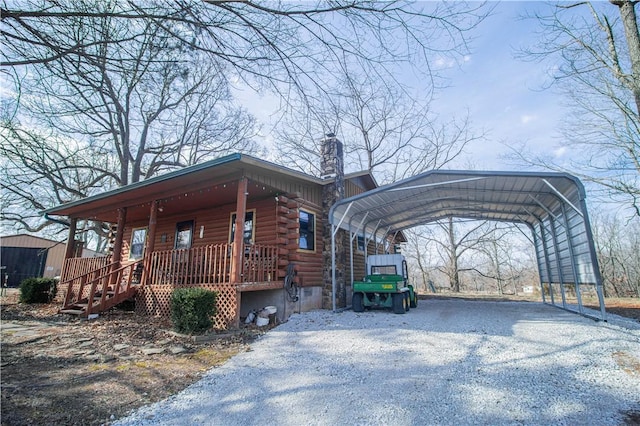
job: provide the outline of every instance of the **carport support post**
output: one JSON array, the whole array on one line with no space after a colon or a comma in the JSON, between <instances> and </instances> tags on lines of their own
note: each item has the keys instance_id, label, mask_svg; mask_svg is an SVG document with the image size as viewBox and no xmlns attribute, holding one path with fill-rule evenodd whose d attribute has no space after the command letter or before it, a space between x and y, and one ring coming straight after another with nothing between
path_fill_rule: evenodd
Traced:
<instances>
[{"instance_id":1,"label":"carport support post","mask_svg":"<svg viewBox=\"0 0 640 426\"><path fill-rule=\"evenodd\" d=\"M555 305L555 299L553 291L553 279L552 274L551 265L545 232L545 226L542 220L538 219L540 226L540 230L545 263L547 271L547 277L549 286L551 302L552 305Z\"/></svg>"},{"instance_id":2,"label":"carport support post","mask_svg":"<svg viewBox=\"0 0 640 426\"><path fill-rule=\"evenodd\" d=\"M568 246L570 259L571 259L572 273L573 275L579 313L583 315L582 299L580 289L579 277L575 260L575 256L573 248L573 241L568 219L567 218L565 205L563 203L561 206L563 219Z\"/></svg>"},{"instance_id":3,"label":"carport support post","mask_svg":"<svg viewBox=\"0 0 640 426\"><path fill-rule=\"evenodd\" d=\"M536 254L538 270L540 289L543 303L546 303L546 298L544 290L543 280L542 273L543 269L540 264L541 260L536 248ZM537 233L534 227L531 227L534 243L534 247L538 247L540 243L540 238ZM547 276L548 274L548 268L547 270ZM547 278L548 280L548 275Z\"/></svg>"},{"instance_id":4,"label":"carport support post","mask_svg":"<svg viewBox=\"0 0 640 426\"><path fill-rule=\"evenodd\" d=\"M554 248L555 257L558 270L562 300L563 308L566 309L566 299L564 283L564 275L562 269L562 264L560 256L559 248L555 226L555 222L552 216L550 214L549 220Z\"/></svg>"},{"instance_id":5,"label":"carport support post","mask_svg":"<svg viewBox=\"0 0 640 426\"><path fill-rule=\"evenodd\" d=\"M596 282L595 281L596 290L598 297L602 321L607 321L607 317L604 298L602 282L602 277L600 272L599 265L595 249L593 236L585 200L582 198L580 202L583 213L583 217L584 225L586 230L592 267Z\"/></svg>"},{"instance_id":6,"label":"carport support post","mask_svg":"<svg viewBox=\"0 0 640 426\"><path fill-rule=\"evenodd\" d=\"M335 272L336 267L335 244L335 239L336 227L332 223L331 228L331 258L332 280L332 309L334 313L336 310L336 270Z\"/></svg>"}]
</instances>

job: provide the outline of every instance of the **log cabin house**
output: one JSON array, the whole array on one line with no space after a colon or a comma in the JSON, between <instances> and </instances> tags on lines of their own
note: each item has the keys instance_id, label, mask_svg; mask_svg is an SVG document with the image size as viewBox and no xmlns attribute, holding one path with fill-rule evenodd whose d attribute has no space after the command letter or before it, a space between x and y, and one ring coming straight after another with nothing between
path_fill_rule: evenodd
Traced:
<instances>
[{"instance_id":1,"label":"log cabin house","mask_svg":"<svg viewBox=\"0 0 640 426\"><path fill-rule=\"evenodd\" d=\"M69 236L59 290L59 298L64 300L61 312L86 316L101 312L127 299L134 298L136 311L149 315L170 316L170 294L177 287L196 286L216 291L218 312L213 325L219 329L239 326L241 320L252 310L271 305L277 306L279 319L285 320L291 313L331 307L330 253L326 252L330 229L327 225L328 210L336 199L355 195L377 187L373 176L367 172L343 175L342 144L331 134L323 142L322 179L243 154L233 154L46 210L45 216L63 216L69 221ZM93 258L72 257L77 224L80 219L112 223L112 250L108 256ZM364 273L363 241L359 238L353 240L354 266L359 275ZM287 280L296 286L284 285Z\"/></svg>"}]
</instances>

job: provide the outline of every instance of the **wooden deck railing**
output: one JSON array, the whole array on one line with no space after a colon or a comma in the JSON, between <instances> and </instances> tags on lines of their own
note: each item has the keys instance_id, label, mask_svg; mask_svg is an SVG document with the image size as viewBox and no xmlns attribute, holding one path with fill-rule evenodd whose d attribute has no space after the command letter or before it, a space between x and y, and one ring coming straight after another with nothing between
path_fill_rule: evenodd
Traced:
<instances>
[{"instance_id":1,"label":"wooden deck railing","mask_svg":"<svg viewBox=\"0 0 640 426\"><path fill-rule=\"evenodd\" d=\"M66 259L63 270L62 275L60 279L61 283L74 279L95 271L110 264L111 260L110 256L101 256L103 257L87 258L72 258Z\"/></svg>"},{"instance_id":2,"label":"wooden deck railing","mask_svg":"<svg viewBox=\"0 0 640 426\"><path fill-rule=\"evenodd\" d=\"M228 244L216 244L188 249L157 251L152 254L148 284L152 285L175 284L194 284L229 283L230 260Z\"/></svg>"},{"instance_id":3,"label":"wooden deck railing","mask_svg":"<svg viewBox=\"0 0 640 426\"><path fill-rule=\"evenodd\" d=\"M210 245L188 249L159 251L152 253L147 281L140 284L156 285L175 284L186 285L230 283L231 257L231 245L223 244ZM81 299L89 296L89 289L86 285L102 277L106 277L115 266L110 262L110 257L100 257L98 258L75 258L67 259L64 270L64 275L61 279L61 287L67 289L67 298L72 296ZM244 256L241 274L241 283L278 281L278 248L274 246L256 244L245 246L243 250ZM140 271L126 268L127 272L133 275ZM140 261L135 263L142 265Z\"/></svg>"},{"instance_id":4,"label":"wooden deck railing","mask_svg":"<svg viewBox=\"0 0 640 426\"><path fill-rule=\"evenodd\" d=\"M243 283L256 282L265 282L278 280L277 272L278 262L278 247L274 246L258 245L245 246L245 260L244 258L241 280Z\"/></svg>"},{"instance_id":5,"label":"wooden deck railing","mask_svg":"<svg viewBox=\"0 0 640 426\"><path fill-rule=\"evenodd\" d=\"M157 251L152 254L149 278L147 283L151 285L178 284L182 285L191 284L195 285L200 284L230 283L231 257L231 248L229 244L216 244L188 249ZM278 248L274 246L258 245L252 245L244 247L244 260L242 266L241 279L242 283L251 282L265 282L277 279L277 263Z\"/></svg>"}]
</instances>

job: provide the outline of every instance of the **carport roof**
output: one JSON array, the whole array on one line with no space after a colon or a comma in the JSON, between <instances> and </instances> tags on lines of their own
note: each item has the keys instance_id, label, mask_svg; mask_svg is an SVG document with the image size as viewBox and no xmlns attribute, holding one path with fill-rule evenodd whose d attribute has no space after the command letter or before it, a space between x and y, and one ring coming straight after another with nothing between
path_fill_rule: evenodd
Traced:
<instances>
[{"instance_id":1,"label":"carport roof","mask_svg":"<svg viewBox=\"0 0 640 426\"><path fill-rule=\"evenodd\" d=\"M579 180L569 174L545 172L465 171L445 170L434 170L342 200L334 205L330 214L330 221L335 226L355 233L378 234L388 234L449 217L524 223L532 226L557 210L558 206L568 206L583 217L586 212L583 201L585 197L584 188Z\"/></svg>"}]
</instances>

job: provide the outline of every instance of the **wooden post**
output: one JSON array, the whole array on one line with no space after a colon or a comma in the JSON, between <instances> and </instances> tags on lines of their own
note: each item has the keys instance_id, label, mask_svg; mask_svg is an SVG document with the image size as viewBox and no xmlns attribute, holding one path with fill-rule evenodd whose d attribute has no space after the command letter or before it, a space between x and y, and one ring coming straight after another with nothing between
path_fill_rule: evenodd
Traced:
<instances>
[{"instance_id":1,"label":"wooden post","mask_svg":"<svg viewBox=\"0 0 640 426\"><path fill-rule=\"evenodd\" d=\"M75 235L77 227L77 218L70 218L68 237L64 258L61 270L61 278L60 282L64 282L70 279L67 269L68 264L67 260L73 257L75 244ZM66 306L71 297L72 282L69 282L67 288L63 290L61 285L58 288L58 296L61 291L66 291L64 298L64 306Z\"/></svg>"},{"instance_id":2,"label":"wooden post","mask_svg":"<svg viewBox=\"0 0 640 426\"><path fill-rule=\"evenodd\" d=\"M243 177L238 183L237 200L236 215L234 237L232 248L231 281L232 284L237 284L241 282L242 264L244 256L242 252L243 246L243 234L246 211L247 186L247 179Z\"/></svg>"},{"instance_id":3,"label":"wooden post","mask_svg":"<svg viewBox=\"0 0 640 426\"><path fill-rule=\"evenodd\" d=\"M124 235L124 231L126 220L127 209L126 207L118 209L117 227L116 236L114 244L111 262L116 264L112 267L112 271L118 269L120 265L122 253L122 248Z\"/></svg>"},{"instance_id":4,"label":"wooden post","mask_svg":"<svg viewBox=\"0 0 640 426\"><path fill-rule=\"evenodd\" d=\"M242 266L244 258L243 245L244 226L246 211L246 204L248 192L248 182L247 178L243 177L238 182L236 215L233 246L232 247L231 274L231 283L235 284L237 289L237 284L241 283ZM240 319L240 308L241 296L240 292L236 289L236 309L233 327L238 327Z\"/></svg>"},{"instance_id":5,"label":"wooden post","mask_svg":"<svg viewBox=\"0 0 640 426\"><path fill-rule=\"evenodd\" d=\"M148 230L145 248L143 258L143 270L140 282L142 287L147 284L147 280L150 275L151 262L154 249L157 222L158 202L154 200L151 205Z\"/></svg>"},{"instance_id":6,"label":"wooden post","mask_svg":"<svg viewBox=\"0 0 640 426\"><path fill-rule=\"evenodd\" d=\"M75 240L75 236L77 225L77 218L70 218L70 221L68 237L65 254L65 264L67 259L72 258L74 253ZM62 276L64 277L64 272L62 272Z\"/></svg>"}]
</instances>

